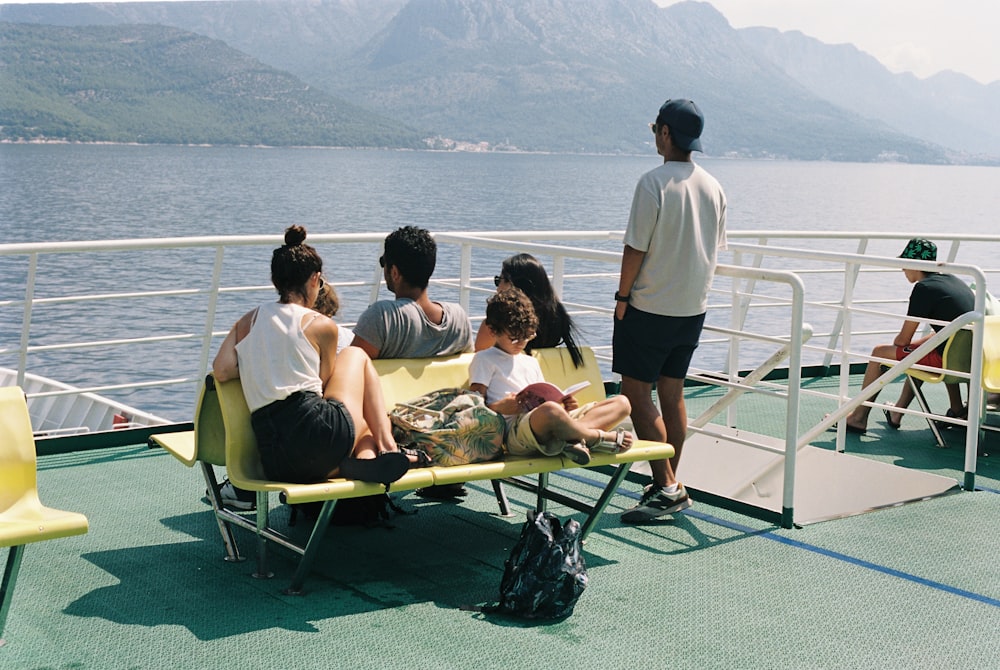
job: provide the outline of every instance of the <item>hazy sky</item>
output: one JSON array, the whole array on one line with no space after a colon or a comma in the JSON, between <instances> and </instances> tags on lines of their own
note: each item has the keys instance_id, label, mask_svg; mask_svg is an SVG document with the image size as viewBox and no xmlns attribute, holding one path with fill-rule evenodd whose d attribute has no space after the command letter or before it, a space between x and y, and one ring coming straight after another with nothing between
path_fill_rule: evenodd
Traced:
<instances>
[{"instance_id":1,"label":"hazy sky","mask_svg":"<svg viewBox=\"0 0 1000 670\"><path fill-rule=\"evenodd\" d=\"M829 44L850 43L875 57L894 72L910 71L919 77L926 77L943 70L955 70L984 83L1000 80L1000 4L995 0L709 0L728 20L733 27L767 26L785 30L797 30ZM679 0L653 0L662 6L673 4ZM12 0L0 0L1 5Z\"/></svg>"},{"instance_id":2,"label":"hazy sky","mask_svg":"<svg viewBox=\"0 0 1000 670\"><path fill-rule=\"evenodd\" d=\"M763 26L774 27L784 31L797 30L829 44L850 43L873 56L894 72L909 71L922 78L944 70L961 72L985 84L1000 80L1000 4L993 0L709 0L728 20L733 27ZM673 4L678 0L655 0L662 6Z\"/></svg>"}]
</instances>

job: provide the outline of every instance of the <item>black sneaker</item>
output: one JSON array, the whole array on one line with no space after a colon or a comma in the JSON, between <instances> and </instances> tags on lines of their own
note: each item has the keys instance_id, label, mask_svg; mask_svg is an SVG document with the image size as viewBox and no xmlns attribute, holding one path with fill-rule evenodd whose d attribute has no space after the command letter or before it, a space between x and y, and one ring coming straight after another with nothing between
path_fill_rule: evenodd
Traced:
<instances>
[{"instance_id":1,"label":"black sneaker","mask_svg":"<svg viewBox=\"0 0 1000 670\"><path fill-rule=\"evenodd\" d=\"M640 523L653 520L691 507L692 503L684 486L679 483L677 492L670 494L666 493L665 487L652 483L645 488L639 503L622 514L621 520L626 523Z\"/></svg>"}]
</instances>

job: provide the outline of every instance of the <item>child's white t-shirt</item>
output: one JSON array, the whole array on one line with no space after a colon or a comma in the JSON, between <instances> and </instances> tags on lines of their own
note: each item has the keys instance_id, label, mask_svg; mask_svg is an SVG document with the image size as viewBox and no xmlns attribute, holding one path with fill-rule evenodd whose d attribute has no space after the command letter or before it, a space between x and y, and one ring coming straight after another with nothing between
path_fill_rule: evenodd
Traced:
<instances>
[{"instance_id":1,"label":"child's white t-shirt","mask_svg":"<svg viewBox=\"0 0 1000 670\"><path fill-rule=\"evenodd\" d=\"M477 352L470 363L470 384L481 384L487 387L486 403L491 404L501 399L510 393L517 393L529 384L545 380L538 361L526 353L512 355L495 346L488 349Z\"/></svg>"}]
</instances>

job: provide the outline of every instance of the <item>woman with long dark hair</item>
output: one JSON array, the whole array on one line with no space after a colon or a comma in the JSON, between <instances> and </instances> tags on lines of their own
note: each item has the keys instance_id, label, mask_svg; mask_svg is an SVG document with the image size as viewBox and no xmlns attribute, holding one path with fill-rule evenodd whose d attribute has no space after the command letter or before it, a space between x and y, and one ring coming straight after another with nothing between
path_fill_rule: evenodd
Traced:
<instances>
[{"instance_id":1,"label":"woman with long dark hair","mask_svg":"<svg viewBox=\"0 0 1000 670\"><path fill-rule=\"evenodd\" d=\"M533 349L553 347L565 345L575 366L580 368L583 364L583 358L576 341L576 326L564 306L557 297L544 267L537 259L529 254L520 253L503 260L500 274L495 277L495 283L499 291L514 286L520 290L531 300L539 322L535 337L525 350L530 353ZM495 345L497 341L489 328L482 324L477 334L474 350L479 351Z\"/></svg>"}]
</instances>

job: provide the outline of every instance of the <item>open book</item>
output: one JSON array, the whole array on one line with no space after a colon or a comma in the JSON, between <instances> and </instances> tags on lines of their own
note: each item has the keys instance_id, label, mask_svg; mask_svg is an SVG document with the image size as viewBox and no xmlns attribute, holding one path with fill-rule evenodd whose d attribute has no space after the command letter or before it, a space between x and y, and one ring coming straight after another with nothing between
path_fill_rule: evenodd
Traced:
<instances>
[{"instance_id":1,"label":"open book","mask_svg":"<svg viewBox=\"0 0 1000 670\"><path fill-rule=\"evenodd\" d=\"M586 380L569 386L564 390L549 382L538 382L530 384L519 392L516 397L519 403L527 412L547 401L561 402L566 398L589 386L590 382Z\"/></svg>"}]
</instances>

